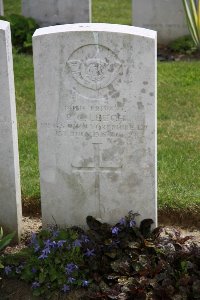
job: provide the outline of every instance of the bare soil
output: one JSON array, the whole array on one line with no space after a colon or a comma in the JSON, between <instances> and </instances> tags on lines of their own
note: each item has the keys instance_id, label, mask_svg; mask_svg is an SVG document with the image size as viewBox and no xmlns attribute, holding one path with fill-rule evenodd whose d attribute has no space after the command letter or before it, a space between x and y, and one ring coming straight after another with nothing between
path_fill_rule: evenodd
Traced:
<instances>
[{"instance_id":1,"label":"bare soil","mask_svg":"<svg viewBox=\"0 0 200 300\"><path fill-rule=\"evenodd\" d=\"M158 60L161 61L189 61L200 60L200 51L197 51L193 53L189 54L185 53L183 54L175 52L171 50L166 46L160 45L158 45L158 52L157 50L158 56Z\"/></svg>"},{"instance_id":2,"label":"bare soil","mask_svg":"<svg viewBox=\"0 0 200 300\"><path fill-rule=\"evenodd\" d=\"M196 214L196 218L192 215L187 212L187 219L183 214L182 218L179 212L174 211L170 211L166 213L166 211L159 211L159 226L166 226L170 228L172 226L180 230L184 236L188 235L200 240L200 214ZM5 251L5 253L14 253L18 252L25 247L26 247L29 240L33 232L39 232L42 228L42 224L41 217L37 216L38 217L34 216L27 217L29 216L24 216L22 220L23 224L22 225L23 229L21 239L19 245L12 245L7 247Z\"/></svg>"}]
</instances>

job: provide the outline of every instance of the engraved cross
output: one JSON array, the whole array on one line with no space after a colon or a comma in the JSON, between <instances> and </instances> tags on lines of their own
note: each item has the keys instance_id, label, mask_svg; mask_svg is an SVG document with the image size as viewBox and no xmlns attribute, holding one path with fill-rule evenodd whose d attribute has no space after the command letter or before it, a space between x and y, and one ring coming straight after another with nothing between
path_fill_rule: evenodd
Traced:
<instances>
[{"instance_id":1,"label":"engraved cross","mask_svg":"<svg viewBox=\"0 0 200 300\"><path fill-rule=\"evenodd\" d=\"M81 166L80 167L74 166L72 164L72 168L76 171L90 172L95 173L95 183L94 188L95 186L95 192L97 204L97 209L99 212L99 218L102 219L101 206L100 184L100 175L101 173L112 172L116 172L121 170L122 169L122 165L117 167L109 166L103 167L105 166L101 166L100 161L100 146L99 148L100 143L93 143L94 155L94 166L87 167Z\"/></svg>"}]
</instances>

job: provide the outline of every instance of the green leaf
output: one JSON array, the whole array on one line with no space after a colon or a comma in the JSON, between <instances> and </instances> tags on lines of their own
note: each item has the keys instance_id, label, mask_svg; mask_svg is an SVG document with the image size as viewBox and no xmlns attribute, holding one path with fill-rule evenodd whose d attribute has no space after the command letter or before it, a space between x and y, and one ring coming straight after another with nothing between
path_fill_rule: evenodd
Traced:
<instances>
[{"instance_id":1,"label":"green leaf","mask_svg":"<svg viewBox=\"0 0 200 300\"><path fill-rule=\"evenodd\" d=\"M197 6L195 3L195 0L190 0L188 5L188 1L186 0L182 0L186 16L186 18L188 26L190 32L194 42L197 47L200 48L200 1L198 0Z\"/></svg>"},{"instance_id":2,"label":"green leaf","mask_svg":"<svg viewBox=\"0 0 200 300\"><path fill-rule=\"evenodd\" d=\"M42 283L44 282L46 278L46 274L43 272L42 271L39 275L39 282Z\"/></svg>"},{"instance_id":3,"label":"green leaf","mask_svg":"<svg viewBox=\"0 0 200 300\"><path fill-rule=\"evenodd\" d=\"M58 257L56 257L55 260L55 264L57 264L61 263L61 259Z\"/></svg>"},{"instance_id":4,"label":"green leaf","mask_svg":"<svg viewBox=\"0 0 200 300\"><path fill-rule=\"evenodd\" d=\"M36 296L37 297L41 295L41 293L40 289L35 289L33 292L33 296Z\"/></svg>"},{"instance_id":5,"label":"green leaf","mask_svg":"<svg viewBox=\"0 0 200 300\"><path fill-rule=\"evenodd\" d=\"M4 237L4 238L0 240L0 251L6 247L12 240L15 235L15 232L11 233Z\"/></svg>"},{"instance_id":6,"label":"green leaf","mask_svg":"<svg viewBox=\"0 0 200 300\"><path fill-rule=\"evenodd\" d=\"M51 268L49 272L50 281L52 282L56 280L58 275L56 269L55 268Z\"/></svg>"},{"instance_id":7,"label":"green leaf","mask_svg":"<svg viewBox=\"0 0 200 300\"><path fill-rule=\"evenodd\" d=\"M1 226L0 231L0 241L3 237L3 230Z\"/></svg>"}]
</instances>

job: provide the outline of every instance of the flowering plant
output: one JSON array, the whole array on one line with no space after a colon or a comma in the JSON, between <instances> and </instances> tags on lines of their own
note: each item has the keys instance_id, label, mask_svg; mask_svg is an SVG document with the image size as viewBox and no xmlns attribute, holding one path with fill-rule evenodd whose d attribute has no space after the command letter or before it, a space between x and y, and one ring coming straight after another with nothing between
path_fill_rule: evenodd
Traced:
<instances>
[{"instance_id":1,"label":"flowering plant","mask_svg":"<svg viewBox=\"0 0 200 300\"><path fill-rule=\"evenodd\" d=\"M22 257L17 259L16 262L13 258L7 259L7 265L4 270L5 275L9 277L17 277L31 284L33 295L38 296L45 295L45 297L51 296L54 291L59 290L64 293L68 292L75 287L87 286L89 282L86 278L86 273L82 270L84 265L83 254L81 251L81 245L85 242L85 237L80 235L80 239L78 239L78 232L69 229L63 230L59 230L55 227L50 229L41 231L37 236L35 233L32 234L29 246L26 250L26 254L22 253Z\"/></svg>"},{"instance_id":2,"label":"flowering plant","mask_svg":"<svg viewBox=\"0 0 200 300\"><path fill-rule=\"evenodd\" d=\"M42 295L42 299L50 298L55 293L69 293L73 288L88 287L88 289L81 289L81 300L97 299L101 300L118 299L170 299L199 299L200 291L200 247L190 236L182 237L179 230L157 227L151 232L152 219L143 219L138 227L135 220L138 215L130 211L127 216L121 218L117 224L113 225L102 223L89 215L86 220L89 229L85 231L79 227L63 230L53 229L42 231L37 235L33 234L31 238L30 247L14 260L12 255L10 261L6 259L7 264L3 272L5 277L14 276L27 281L31 284L34 295ZM69 299L76 299L73 295L69 295Z\"/></svg>"}]
</instances>

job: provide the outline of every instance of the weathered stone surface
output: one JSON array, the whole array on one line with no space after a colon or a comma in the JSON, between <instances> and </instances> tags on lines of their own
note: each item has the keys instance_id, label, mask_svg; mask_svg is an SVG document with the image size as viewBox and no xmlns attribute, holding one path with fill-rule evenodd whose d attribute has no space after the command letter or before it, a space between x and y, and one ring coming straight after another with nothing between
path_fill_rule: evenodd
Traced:
<instances>
[{"instance_id":1,"label":"weathered stone surface","mask_svg":"<svg viewBox=\"0 0 200 300\"><path fill-rule=\"evenodd\" d=\"M91 0L34 0L22 0L22 14L27 17L33 17L41 27L54 25L65 24L77 23L90 22L91 14Z\"/></svg>"},{"instance_id":2,"label":"weathered stone surface","mask_svg":"<svg viewBox=\"0 0 200 300\"><path fill-rule=\"evenodd\" d=\"M151 218L157 221L156 196L156 99L156 32L128 26L105 24L75 24L44 28L36 31L33 38L34 59L39 145L42 211L44 224L55 222L60 225L83 225L88 214L104 221L114 223L131 210L141 213L141 218Z\"/></svg>"},{"instance_id":3,"label":"weathered stone surface","mask_svg":"<svg viewBox=\"0 0 200 300\"><path fill-rule=\"evenodd\" d=\"M147 28L158 31L158 43L163 44L167 44L172 41L182 36L188 35L189 33L185 16L182 0L132 0L133 21L133 25L136 26Z\"/></svg>"},{"instance_id":4,"label":"weathered stone surface","mask_svg":"<svg viewBox=\"0 0 200 300\"><path fill-rule=\"evenodd\" d=\"M3 16L4 15L4 11L3 0L0 0L0 15Z\"/></svg>"},{"instance_id":5,"label":"weathered stone surface","mask_svg":"<svg viewBox=\"0 0 200 300\"><path fill-rule=\"evenodd\" d=\"M20 182L19 165L18 144L17 133L16 110L15 100L14 79L13 71L12 50L10 31L10 24L4 21L0 21L0 226L2 226L5 231L11 231L15 230L19 237L20 236L21 228L21 219L22 215L21 206L21 197Z\"/></svg>"}]
</instances>

